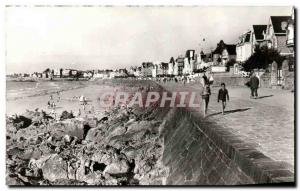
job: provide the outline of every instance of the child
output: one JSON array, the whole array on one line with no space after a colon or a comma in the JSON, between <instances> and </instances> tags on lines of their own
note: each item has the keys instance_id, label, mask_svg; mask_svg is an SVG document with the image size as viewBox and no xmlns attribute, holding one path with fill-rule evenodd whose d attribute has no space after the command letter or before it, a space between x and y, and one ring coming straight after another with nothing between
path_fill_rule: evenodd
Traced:
<instances>
[{"instance_id":1,"label":"child","mask_svg":"<svg viewBox=\"0 0 300 191\"><path fill-rule=\"evenodd\" d=\"M226 97L229 102L229 96L228 91L225 87L225 83L221 83L221 88L218 93L218 103L221 99L222 103L222 113L224 116L224 112L226 105Z\"/></svg>"},{"instance_id":2,"label":"child","mask_svg":"<svg viewBox=\"0 0 300 191\"><path fill-rule=\"evenodd\" d=\"M203 99L205 103L204 106L204 117L206 116L208 107L209 99L209 98L211 94L210 85L208 84L206 84L203 89L202 96L202 101Z\"/></svg>"}]
</instances>

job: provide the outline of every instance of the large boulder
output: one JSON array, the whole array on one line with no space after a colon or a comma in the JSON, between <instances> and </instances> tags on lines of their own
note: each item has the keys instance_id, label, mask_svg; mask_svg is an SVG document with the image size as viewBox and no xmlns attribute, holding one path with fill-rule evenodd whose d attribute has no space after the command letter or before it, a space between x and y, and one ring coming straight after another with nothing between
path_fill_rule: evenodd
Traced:
<instances>
[{"instance_id":1,"label":"large boulder","mask_svg":"<svg viewBox=\"0 0 300 191\"><path fill-rule=\"evenodd\" d=\"M116 161L110 164L105 168L104 173L104 174L106 173L112 175L123 175L129 172L129 165L127 161L125 160L118 160L120 161Z\"/></svg>"},{"instance_id":2,"label":"large boulder","mask_svg":"<svg viewBox=\"0 0 300 191\"><path fill-rule=\"evenodd\" d=\"M31 120L32 120L32 124L36 126L40 125L41 124L46 123L50 120L54 118L52 117L45 112L43 111L38 111L38 109L34 110L36 111L31 111L27 110L23 115L25 117Z\"/></svg>"},{"instance_id":3,"label":"large boulder","mask_svg":"<svg viewBox=\"0 0 300 191\"><path fill-rule=\"evenodd\" d=\"M60 179L68 179L68 166L67 162L62 159L59 155L55 154L49 157L49 158L42 167L42 170L44 178L52 182L53 182Z\"/></svg>"},{"instance_id":4,"label":"large boulder","mask_svg":"<svg viewBox=\"0 0 300 191\"><path fill-rule=\"evenodd\" d=\"M74 116L72 112L64 111L63 111L60 117L60 120L70 119L74 118Z\"/></svg>"},{"instance_id":5,"label":"large boulder","mask_svg":"<svg viewBox=\"0 0 300 191\"><path fill-rule=\"evenodd\" d=\"M28 118L24 116L20 115L21 116L15 116L12 120L13 124L16 128L17 130L22 129L29 127L32 123L32 119Z\"/></svg>"},{"instance_id":6,"label":"large boulder","mask_svg":"<svg viewBox=\"0 0 300 191\"><path fill-rule=\"evenodd\" d=\"M84 126L82 122L73 119L69 119L62 122L55 123L50 125L49 130L51 135L52 135L58 139L62 139L65 135L70 135L68 136L76 137L79 139L83 139L84 137Z\"/></svg>"},{"instance_id":7,"label":"large boulder","mask_svg":"<svg viewBox=\"0 0 300 191\"><path fill-rule=\"evenodd\" d=\"M102 141L104 137L104 133L102 128L100 127L96 127L98 128L92 128L88 131L86 133L85 140L90 141L96 142L100 142Z\"/></svg>"}]
</instances>

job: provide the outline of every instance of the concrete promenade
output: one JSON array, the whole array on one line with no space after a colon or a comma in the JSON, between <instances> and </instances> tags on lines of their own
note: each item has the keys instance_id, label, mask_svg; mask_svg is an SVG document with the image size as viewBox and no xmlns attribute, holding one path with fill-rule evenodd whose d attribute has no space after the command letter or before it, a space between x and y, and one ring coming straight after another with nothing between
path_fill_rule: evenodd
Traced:
<instances>
[{"instance_id":1,"label":"concrete promenade","mask_svg":"<svg viewBox=\"0 0 300 191\"><path fill-rule=\"evenodd\" d=\"M264 88L258 89L259 99L250 99L250 90L246 87L227 87L229 92L230 100L227 105L225 115L222 115L221 110L221 103L217 103L217 94L219 87L212 87L212 94L210 98L208 113L205 120L213 121L217 124L225 128L239 137L247 143L251 144L254 148L276 161L284 162L289 164L287 168L292 172L294 172L294 118L294 95L291 91L267 89ZM169 91L192 91L200 93L202 88L200 84L188 84L184 85L180 83L169 82L171 83L161 83L161 85ZM203 110L201 104L201 110L196 109L199 113L199 115L203 115Z\"/></svg>"}]
</instances>

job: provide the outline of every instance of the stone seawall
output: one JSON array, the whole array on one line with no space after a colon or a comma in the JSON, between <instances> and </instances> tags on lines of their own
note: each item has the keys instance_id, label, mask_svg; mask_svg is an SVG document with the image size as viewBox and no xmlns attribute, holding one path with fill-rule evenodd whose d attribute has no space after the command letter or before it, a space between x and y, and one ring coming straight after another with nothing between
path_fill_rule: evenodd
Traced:
<instances>
[{"instance_id":1,"label":"stone seawall","mask_svg":"<svg viewBox=\"0 0 300 191\"><path fill-rule=\"evenodd\" d=\"M294 174L288 170L288 164L274 161L255 149L253 145L245 143L228 130L218 126L212 122L199 118L199 113L188 111L183 108L178 108L173 110L169 113L163 129L161 131L161 135L164 139L164 144L163 163L168 169L168 173L165 184L170 185L234 185L257 184L275 183L294 184Z\"/></svg>"},{"instance_id":2,"label":"stone seawall","mask_svg":"<svg viewBox=\"0 0 300 191\"><path fill-rule=\"evenodd\" d=\"M245 86L245 84L251 79L242 77L234 76L214 76L214 82L213 86L220 86L222 82L226 84L226 86ZM267 75L262 76L260 79L260 87L263 88L269 88L271 87L270 82L270 75L267 74Z\"/></svg>"}]
</instances>

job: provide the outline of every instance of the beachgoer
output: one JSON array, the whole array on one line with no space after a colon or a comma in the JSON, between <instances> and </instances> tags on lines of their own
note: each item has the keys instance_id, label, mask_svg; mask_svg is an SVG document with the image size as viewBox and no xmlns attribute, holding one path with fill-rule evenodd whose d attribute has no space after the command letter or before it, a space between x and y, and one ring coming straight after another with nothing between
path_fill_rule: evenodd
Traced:
<instances>
[{"instance_id":1,"label":"beachgoer","mask_svg":"<svg viewBox=\"0 0 300 191\"><path fill-rule=\"evenodd\" d=\"M58 100L56 101L59 102L60 100L60 93L61 92L57 91Z\"/></svg>"},{"instance_id":2,"label":"beachgoer","mask_svg":"<svg viewBox=\"0 0 300 191\"><path fill-rule=\"evenodd\" d=\"M226 98L229 102L229 95L228 91L225 87L225 83L221 83L221 89L219 89L218 96L218 102L221 101L222 103L222 113L224 116L224 112L226 105Z\"/></svg>"},{"instance_id":3,"label":"beachgoer","mask_svg":"<svg viewBox=\"0 0 300 191\"><path fill-rule=\"evenodd\" d=\"M56 106L54 102L51 103L51 108L55 109Z\"/></svg>"},{"instance_id":4,"label":"beachgoer","mask_svg":"<svg viewBox=\"0 0 300 191\"><path fill-rule=\"evenodd\" d=\"M255 73L254 72L250 78L249 84L251 91L251 97L249 98L257 98L258 96L257 89L258 91L259 85L259 80Z\"/></svg>"},{"instance_id":5,"label":"beachgoer","mask_svg":"<svg viewBox=\"0 0 300 191\"><path fill-rule=\"evenodd\" d=\"M209 84L213 84L214 80L213 76L211 75L209 79Z\"/></svg>"},{"instance_id":6,"label":"beachgoer","mask_svg":"<svg viewBox=\"0 0 300 191\"><path fill-rule=\"evenodd\" d=\"M82 94L79 99L79 100L81 104L82 106L83 104L83 109L85 112L86 100L86 99Z\"/></svg>"},{"instance_id":7,"label":"beachgoer","mask_svg":"<svg viewBox=\"0 0 300 191\"><path fill-rule=\"evenodd\" d=\"M209 99L211 94L210 85L208 84L206 84L203 89L202 96L202 100L204 100L204 116L206 116L208 107Z\"/></svg>"},{"instance_id":8,"label":"beachgoer","mask_svg":"<svg viewBox=\"0 0 300 191\"><path fill-rule=\"evenodd\" d=\"M203 81L203 85L209 84L209 82L208 78L205 73L204 73L202 77Z\"/></svg>"}]
</instances>

